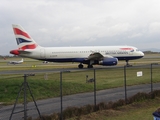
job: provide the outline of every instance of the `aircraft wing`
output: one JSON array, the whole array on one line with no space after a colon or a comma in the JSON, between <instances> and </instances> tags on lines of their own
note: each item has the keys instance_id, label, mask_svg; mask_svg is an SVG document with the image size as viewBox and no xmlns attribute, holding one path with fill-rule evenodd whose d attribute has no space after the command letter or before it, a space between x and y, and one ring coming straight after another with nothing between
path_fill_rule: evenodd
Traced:
<instances>
[{"instance_id":1,"label":"aircraft wing","mask_svg":"<svg viewBox=\"0 0 160 120\"><path fill-rule=\"evenodd\" d=\"M113 58L113 56L107 55L103 56L101 53L97 52L94 52L88 56L87 60L102 60L104 58Z\"/></svg>"},{"instance_id":2,"label":"aircraft wing","mask_svg":"<svg viewBox=\"0 0 160 120\"><path fill-rule=\"evenodd\" d=\"M94 52L88 56L87 60L99 60L103 58L104 56L98 52Z\"/></svg>"}]
</instances>

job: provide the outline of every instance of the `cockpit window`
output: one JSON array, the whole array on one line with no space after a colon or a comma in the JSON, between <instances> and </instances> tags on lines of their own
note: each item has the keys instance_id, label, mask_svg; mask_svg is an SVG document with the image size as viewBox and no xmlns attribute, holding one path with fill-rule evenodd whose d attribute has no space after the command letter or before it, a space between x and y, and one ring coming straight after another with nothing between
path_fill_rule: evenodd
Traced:
<instances>
[{"instance_id":1,"label":"cockpit window","mask_svg":"<svg viewBox=\"0 0 160 120\"><path fill-rule=\"evenodd\" d=\"M134 49L130 51L130 52L134 52Z\"/></svg>"}]
</instances>

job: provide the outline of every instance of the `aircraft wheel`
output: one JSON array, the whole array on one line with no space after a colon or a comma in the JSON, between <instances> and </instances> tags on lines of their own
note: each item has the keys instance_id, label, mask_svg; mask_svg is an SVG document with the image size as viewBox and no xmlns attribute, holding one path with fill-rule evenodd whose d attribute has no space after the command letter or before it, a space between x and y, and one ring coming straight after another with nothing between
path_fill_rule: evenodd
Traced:
<instances>
[{"instance_id":1,"label":"aircraft wheel","mask_svg":"<svg viewBox=\"0 0 160 120\"><path fill-rule=\"evenodd\" d=\"M88 65L88 68L93 68L93 65Z\"/></svg>"},{"instance_id":2,"label":"aircraft wheel","mask_svg":"<svg viewBox=\"0 0 160 120\"><path fill-rule=\"evenodd\" d=\"M82 69L83 68L83 64L79 64L78 67L78 68Z\"/></svg>"}]
</instances>

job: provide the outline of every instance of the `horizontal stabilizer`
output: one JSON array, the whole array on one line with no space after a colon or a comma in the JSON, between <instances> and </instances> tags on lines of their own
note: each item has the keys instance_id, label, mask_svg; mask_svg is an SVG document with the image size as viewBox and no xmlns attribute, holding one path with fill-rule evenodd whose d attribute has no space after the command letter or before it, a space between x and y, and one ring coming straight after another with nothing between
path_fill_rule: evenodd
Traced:
<instances>
[{"instance_id":1,"label":"horizontal stabilizer","mask_svg":"<svg viewBox=\"0 0 160 120\"><path fill-rule=\"evenodd\" d=\"M20 50L19 53L22 54L30 54L32 52L30 51L24 51Z\"/></svg>"},{"instance_id":2,"label":"horizontal stabilizer","mask_svg":"<svg viewBox=\"0 0 160 120\"><path fill-rule=\"evenodd\" d=\"M28 54L32 52L33 51L24 50L26 51L17 49L15 50L11 50L10 53L15 55L24 54Z\"/></svg>"}]
</instances>

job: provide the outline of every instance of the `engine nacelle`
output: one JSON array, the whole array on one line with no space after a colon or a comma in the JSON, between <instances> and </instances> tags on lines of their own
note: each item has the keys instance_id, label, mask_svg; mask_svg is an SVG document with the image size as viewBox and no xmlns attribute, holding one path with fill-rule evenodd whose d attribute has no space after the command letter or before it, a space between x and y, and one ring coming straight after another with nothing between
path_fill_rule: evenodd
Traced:
<instances>
[{"instance_id":1,"label":"engine nacelle","mask_svg":"<svg viewBox=\"0 0 160 120\"><path fill-rule=\"evenodd\" d=\"M100 65L109 66L117 65L118 61L118 59L116 58L104 58L103 60L99 61L99 63Z\"/></svg>"}]
</instances>

